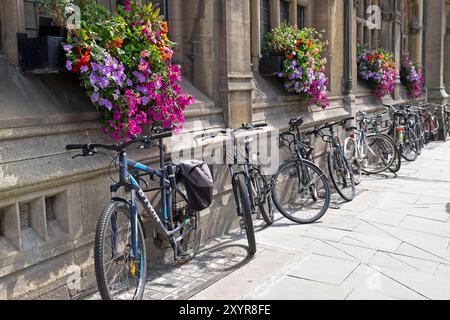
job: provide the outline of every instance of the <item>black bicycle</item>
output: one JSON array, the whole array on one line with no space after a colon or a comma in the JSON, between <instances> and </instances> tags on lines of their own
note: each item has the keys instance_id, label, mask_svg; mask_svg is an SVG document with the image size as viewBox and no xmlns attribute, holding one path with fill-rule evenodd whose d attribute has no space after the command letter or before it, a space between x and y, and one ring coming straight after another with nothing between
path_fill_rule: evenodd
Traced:
<instances>
[{"instance_id":1,"label":"black bicycle","mask_svg":"<svg viewBox=\"0 0 450 320\"><path fill-rule=\"evenodd\" d=\"M155 245L166 238L173 249L174 260L180 263L185 263L194 258L199 247L201 234L199 213L189 206L187 197L178 183L176 178L179 166L172 164L165 164L163 139L171 136L173 132L160 128L154 128L154 136L144 137L135 137L131 141L121 144L110 145L98 144L85 144L67 145L66 150L78 150L82 153L74 156L86 157L101 154L108 156L111 160L109 171L115 165L119 171L119 179L109 188L113 195L111 201L105 208L98 221L95 237L94 254L95 273L99 291L102 299L107 300L119 299L124 300L137 300L142 298L147 276L147 266L146 235L143 224L143 218L148 218L153 221L156 227L153 237ZM125 149L134 144L139 144L140 148L149 149L157 146L160 151L160 169L154 169L129 159ZM159 191L161 198L161 215L157 213L144 192ZM155 176L159 178L160 186L154 189L147 189L147 180L153 180ZM122 187L130 194L126 197L115 195ZM102 149L115 152L114 157L97 149ZM139 213L138 202L144 208L144 213Z\"/></svg>"},{"instance_id":2,"label":"black bicycle","mask_svg":"<svg viewBox=\"0 0 450 320\"><path fill-rule=\"evenodd\" d=\"M204 139L220 136L227 136L231 138L232 144L232 154L233 162L228 165L235 199L238 216L241 217L241 228L245 230L249 246L249 253L252 255L256 253L256 243L253 222L253 216L256 215L258 208L266 224L271 225L274 221L274 215L272 201L270 184L267 180L261 166L252 155L252 150L253 138L246 136L244 143L244 151L242 155L238 140L237 134L243 131L248 132L257 130L267 126L266 123L252 125L250 124L243 124L240 128L224 130L217 132L208 133L203 135ZM235 165L240 168L235 170Z\"/></svg>"},{"instance_id":3,"label":"black bicycle","mask_svg":"<svg viewBox=\"0 0 450 320\"><path fill-rule=\"evenodd\" d=\"M416 130L415 113L405 108L390 106L392 105L383 105L388 108L391 119L389 123L390 128L387 134L393 138L399 151L404 159L408 161L415 161L419 154L419 139L416 134Z\"/></svg>"},{"instance_id":4,"label":"black bicycle","mask_svg":"<svg viewBox=\"0 0 450 320\"><path fill-rule=\"evenodd\" d=\"M448 106L450 106L450 105L441 106L443 107L444 114L443 123L443 133L444 141L446 141L449 139L450 133L450 111L448 110Z\"/></svg>"},{"instance_id":5,"label":"black bicycle","mask_svg":"<svg viewBox=\"0 0 450 320\"><path fill-rule=\"evenodd\" d=\"M348 124L348 121L353 121L353 118L348 118L332 124L326 124L320 128L318 127L305 134L308 136L316 135L321 137L321 139L329 145L330 149L327 155L327 160L328 168L331 180L338 194L346 201L352 201L356 194L356 185L354 171L352 167L345 156L344 149L337 135L336 127L340 126L347 130L347 129L351 130L355 129ZM329 130L328 134L324 133L323 130Z\"/></svg>"},{"instance_id":6,"label":"black bicycle","mask_svg":"<svg viewBox=\"0 0 450 320\"><path fill-rule=\"evenodd\" d=\"M286 149L293 154L293 159L288 160L281 165L272 179L272 196L274 203L277 208L285 217L294 222L303 224L312 223L320 219L327 211L330 205L331 195L328 179L320 168L314 164L312 154L314 149L311 145L310 141L301 139L300 131L299 127L303 124L303 119L300 117L289 120L290 129L280 135L280 146Z\"/></svg>"}]
</instances>

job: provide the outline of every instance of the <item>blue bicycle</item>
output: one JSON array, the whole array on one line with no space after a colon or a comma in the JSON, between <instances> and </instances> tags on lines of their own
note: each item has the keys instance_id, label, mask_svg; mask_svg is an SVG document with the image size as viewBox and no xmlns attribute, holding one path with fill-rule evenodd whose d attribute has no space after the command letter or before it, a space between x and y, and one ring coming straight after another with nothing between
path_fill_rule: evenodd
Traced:
<instances>
[{"instance_id":1,"label":"blue bicycle","mask_svg":"<svg viewBox=\"0 0 450 320\"><path fill-rule=\"evenodd\" d=\"M112 164L118 164L119 174L119 180L111 186L112 200L105 208L100 217L96 228L94 259L97 284L102 300L140 300L143 296L147 273L146 247L145 243L146 235L143 224L143 218L148 218L153 221L156 227L153 237L154 244L162 247L163 240L167 239L173 249L175 262L186 263L194 257L198 250L201 236L199 213L189 206L187 197L179 180L179 166L170 163L165 165L165 154L163 139L173 136L172 132L161 128L156 128L153 135L148 137L136 137L126 143L114 145L93 144L75 145L67 145L66 150L82 150L81 154L75 156L87 157L102 154L109 156ZM156 170L128 158L125 149L134 144L140 144L140 148L147 149L158 147L160 156L160 169ZM160 191L162 217L159 216L145 194L154 191ZM159 178L159 188L148 189L150 180L155 180L155 176ZM125 187L127 197L113 195ZM97 149L102 149L116 152L115 156L111 156ZM143 206L144 212L141 217L138 208L138 202Z\"/></svg>"}]
</instances>

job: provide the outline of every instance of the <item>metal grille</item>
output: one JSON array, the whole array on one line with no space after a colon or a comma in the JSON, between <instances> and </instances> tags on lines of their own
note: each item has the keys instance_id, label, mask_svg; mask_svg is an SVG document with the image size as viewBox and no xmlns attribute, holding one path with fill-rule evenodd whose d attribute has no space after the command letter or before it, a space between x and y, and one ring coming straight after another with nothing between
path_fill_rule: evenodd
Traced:
<instances>
[{"instance_id":1,"label":"metal grille","mask_svg":"<svg viewBox=\"0 0 450 320\"><path fill-rule=\"evenodd\" d=\"M306 27L305 18L305 7L298 5L297 8L297 26L300 28L304 28Z\"/></svg>"},{"instance_id":2,"label":"metal grille","mask_svg":"<svg viewBox=\"0 0 450 320\"><path fill-rule=\"evenodd\" d=\"M271 21L270 4L270 0L261 0L260 5L260 26L261 40L260 38L261 43L261 47L263 47L266 34L271 31L271 26L270 19Z\"/></svg>"},{"instance_id":3,"label":"metal grille","mask_svg":"<svg viewBox=\"0 0 450 320\"><path fill-rule=\"evenodd\" d=\"M19 209L20 225L21 229L26 228L31 226L31 218L30 216L31 212L31 208L30 203L21 203L23 204L19 204Z\"/></svg>"},{"instance_id":4,"label":"metal grille","mask_svg":"<svg viewBox=\"0 0 450 320\"><path fill-rule=\"evenodd\" d=\"M280 3L280 19L281 23L285 22L289 23L290 18L289 15L289 11L290 2L284 1L286 0L281 0Z\"/></svg>"},{"instance_id":5,"label":"metal grille","mask_svg":"<svg viewBox=\"0 0 450 320\"><path fill-rule=\"evenodd\" d=\"M56 199L56 197L47 197L49 198L45 198L45 204L46 220L49 221L55 221L56 219L56 215L55 211L54 206Z\"/></svg>"}]
</instances>

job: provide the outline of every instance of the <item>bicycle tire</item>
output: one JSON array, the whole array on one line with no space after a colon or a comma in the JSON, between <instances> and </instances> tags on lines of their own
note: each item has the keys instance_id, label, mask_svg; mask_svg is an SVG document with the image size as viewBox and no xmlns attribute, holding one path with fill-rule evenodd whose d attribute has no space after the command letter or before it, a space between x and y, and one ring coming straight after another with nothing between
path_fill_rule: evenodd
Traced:
<instances>
[{"instance_id":1,"label":"bicycle tire","mask_svg":"<svg viewBox=\"0 0 450 320\"><path fill-rule=\"evenodd\" d=\"M130 206L123 202L113 201L105 207L99 219L96 230L94 249L94 263L96 279L100 295L103 300L114 300L111 291L108 287L107 273L111 267L105 270L104 258L106 258L104 252L108 234L108 226L115 212L121 212L127 217L131 226L130 213ZM140 221L138 221L138 237L140 252L139 281L134 291L125 296L132 298L126 300L141 300L143 295L147 276L147 266L145 242L143 228ZM110 264L117 263L123 260L115 255L111 258ZM123 258L125 261L121 270L125 268L128 261L126 261L127 256L125 254ZM125 248L128 248L131 244L121 245ZM113 244L111 248L114 252ZM128 241L128 235L126 239L125 241ZM131 273L131 264L129 270ZM116 223L117 225L117 214L116 217ZM131 278L135 278L133 274ZM117 246L117 242L114 246Z\"/></svg>"},{"instance_id":2,"label":"bicycle tire","mask_svg":"<svg viewBox=\"0 0 450 320\"><path fill-rule=\"evenodd\" d=\"M347 138L344 143L344 153L346 158L349 162L353 170L355 182L356 186L360 184L362 179L362 173L361 164L358 158L357 154L358 152L356 147L356 143L353 139L349 138Z\"/></svg>"},{"instance_id":3,"label":"bicycle tire","mask_svg":"<svg viewBox=\"0 0 450 320\"><path fill-rule=\"evenodd\" d=\"M348 202L352 201L356 194L356 187L353 172L350 165L343 155L341 155L341 158L344 163L343 164L345 168L340 168L341 170L345 170L349 176L350 181L346 181L348 180L342 176L344 185L349 182L351 190L351 194L346 194L343 192L338 184L338 177L334 169L335 165L336 149L331 149L327 156L327 160L328 168L331 180L336 190L341 197Z\"/></svg>"},{"instance_id":4,"label":"bicycle tire","mask_svg":"<svg viewBox=\"0 0 450 320\"><path fill-rule=\"evenodd\" d=\"M404 137L406 142L402 145L402 150L401 154L404 159L411 162L416 160L418 157L418 140L414 132L411 128L408 128L407 133L408 134ZM410 153L406 153L405 145L407 145L409 150L411 151Z\"/></svg>"},{"instance_id":5,"label":"bicycle tire","mask_svg":"<svg viewBox=\"0 0 450 320\"><path fill-rule=\"evenodd\" d=\"M389 137L383 134L372 134L367 136L367 146L369 146L369 144L368 140L371 138L376 138L376 140L371 144L374 145L375 141L379 141L383 140L383 141L388 144L384 146L390 146L391 150L385 151L387 150L381 150L387 152L392 152L393 157L389 161L385 161L385 159L382 155L381 159L384 164L384 167L372 170L362 165L362 171L368 174L378 174L383 172L387 170L391 167L395 160L395 156L397 148L395 144Z\"/></svg>"},{"instance_id":6,"label":"bicycle tire","mask_svg":"<svg viewBox=\"0 0 450 320\"><path fill-rule=\"evenodd\" d=\"M242 213L242 217L247 237L249 250L249 255L254 255L256 252L256 243L253 223L251 206L250 202L249 191L245 180L245 176L241 174L238 177L238 194L239 194Z\"/></svg>"},{"instance_id":7,"label":"bicycle tire","mask_svg":"<svg viewBox=\"0 0 450 320\"><path fill-rule=\"evenodd\" d=\"M401 168L402 163L401 160L401 154L397 145L392 137L386 134L383 135L387 138L388 138L395 147L395 158L393 163L388 169L390 172L395 174L399 172Z\"/></svg>"},{"instance_id":8,"label":"bicycle tire","mask_svg":"<svg viewBox=\"0 0 450 320\"><path fill-rule=\"evenodd\" d=\"M290 160L282 164L275 175L273 179L272 186L272 198L275 205L278 210L283 216L292 221L296 223L303 224L307 224L312 223L320 219L327 211L329 207L331 200L331 194L329 182L327 178L323 172L318 166L313 163L309 161L303 161L303 166L316 173L320 178L323 185L324 191L322 198L326 199L325 200L324 204L320 209L317 214L312 217L308 219L298 218L289 213L289 211L283 206L281 202L281 198L277 191L278 178L286 171L291 169L291 168L299 165L298 161L294 160ZM311 192L311 196L314 202L318 201L316 200L312 194L311 190L308 191ZM294 181L289 184L294 186L297 182ZM291 178L293 176L287 175ZM297 168L296 171L300 171ZM298 178L298 175L295 177Z\"/></svg>"},{"instance_id":9,"label":"bicycle tire","mask_svg":"<svg viewBox=\"0 0 450 320\"><path fill-rule=\"evenodd\" d=\"M268 226L272 225L274 221L274 213L271 193L266 179L262 173L259 169L257 170L253 170L255 186L256 187L257 195L258 207L265 222Z\"/></svg>"}]
</instances>

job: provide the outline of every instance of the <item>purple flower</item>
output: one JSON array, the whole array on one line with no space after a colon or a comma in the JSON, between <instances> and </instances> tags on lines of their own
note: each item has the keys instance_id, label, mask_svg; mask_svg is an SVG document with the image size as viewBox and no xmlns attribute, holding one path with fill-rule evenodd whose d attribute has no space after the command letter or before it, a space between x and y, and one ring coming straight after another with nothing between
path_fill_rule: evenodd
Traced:
<instances>
[{"instance_id":1,"label":"purple flower","mask_svg":"<svg viewBox=\"0 0 450 320\"><path fill-rule=\"evenodd\" d=\"M102 98L99 101L99 105L101 106L105 106L108 110L112 110L112 104L109 100Z\"/></svg>"},{"instance_id":2,"label":"purple flower","mask_svg":"<svg viewBox=\"0 0 450 320\"><path fill-rule=\"evenodd\" d=\"M68 44L67 44L63 46L64 51L68 52L73 49L72 45Z\"/></svg>"},{"instance_id":3,"label":"purple flower","mask_svg":"<svg viewBox=\"0 0 450 320\"><path fill-rule=\"evenodd\" d=\"M65 66L68 71L71 71L73 67L72 65L72 61L68 60L67 59L66 64Z\"/></svg>"},{"instance_id":4,"label":"purple flower","mask_svg":"<svg viewBox=\"0 0 450 320\"><path fill-rule=\"evenodd\" d=\"M99 101L99 97L98 93L94 92L91 96L91 98L90 96L92 102L94 103Z\"/></svg>"},{"instance_id":5,"label":"purple flower","mask_svg":"<svg viewBox=\"0 0 450 320\"><path fill-rule=\"evenodd\" d=\"M85 65L83 65L82 67L81 65L80 72L83 73L84 73L90 69Z\"/></svg>"}]
</instances>

